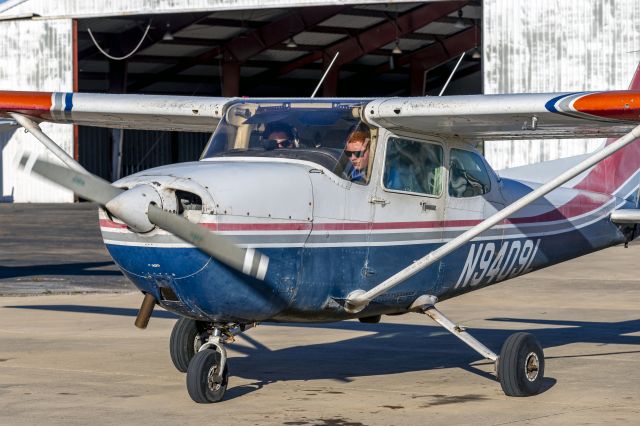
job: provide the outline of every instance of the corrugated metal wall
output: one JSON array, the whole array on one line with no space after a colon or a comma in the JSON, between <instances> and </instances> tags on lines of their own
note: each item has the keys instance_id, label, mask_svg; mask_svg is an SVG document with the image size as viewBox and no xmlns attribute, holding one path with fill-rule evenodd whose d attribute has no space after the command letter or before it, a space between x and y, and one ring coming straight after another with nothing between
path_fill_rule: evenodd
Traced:
<instances>
[{"instance_id":1,"label":"corrugated metal wall","mask_svg":"<svg viewBox=\"0 0 640 426\"><path fill-rule=\"evenodd\" d=\"M193 133L127 130L124 132L122 173L124 176L161 165L190 161L197 161L210 135L203 133Z\"/></svg>"},{"instance_id":2,"label":"corrugated metal wall","mask_svg":"<svg viewBox=\"0 0 640 426\"><path fill-rule=\"evenodd\" d=\"M12 16L30 13L35 13L43 17L83 17L98 16L106 14L120 13L137 14L154 14L175 12L254 9L299 7L304 6L322 6L339 4L388 3L388 0L324 0L271 0L267 2L260 0L112 0L108 1L100 0L28 0L5 11L3 15ZM415 2L415 0L394 0L394 3Z\"/></svg>"},{"instance_id":3,"label":"corrugated metal wall","mask_svg":"<svg viewBox=\"0 0 640 426\"><path fill-rule=\"evenodd\" d=\"M640 58L640 0L589 0L571 1L549 0L483 0L483 40L484 94L507 93L523 93L626 89ZM549 140L545 141L486 141L485 154L492 165L498 169L580 154L593 150L601 145L602 140Z\"/></svg>"},{"instance_id":4,"label":"corrugated metal wall","mask_svg":"<svg viewBox=\"0 0 640 426\"><path fill-rule=\"evenodd\" d=\"M123 139L122 164L122 177L153 167L180 162L197 161L210 135L205 133L168 132L150 131L125 130ZM103 128L80 126L79 131L79 161L87 170L102 177L107 180L111 180L112 155L111 130Z\"/></svg>"},{"instance_id":5,"label":"corrugated metal wall","mask_svg":"<svg viewBox=\"0 0 640 426\"><path fill-rule=\"evenodd\" d=\"M0 90L69 91L73 88L72 73L72 22L69 18L56 20L20 21L0 21L0 51L2 55L0 62ZM57 160L31 135L19 130L8 138L0 139L0 174L2 174L2 199L20 202L73 202L73 193L32 176L27 176L16 169L14 159L22 150L38 153L51 161ZM42 130L71 154L73 146L73 127L69 125L42 124Z\"/></svg>"}]
</instances>

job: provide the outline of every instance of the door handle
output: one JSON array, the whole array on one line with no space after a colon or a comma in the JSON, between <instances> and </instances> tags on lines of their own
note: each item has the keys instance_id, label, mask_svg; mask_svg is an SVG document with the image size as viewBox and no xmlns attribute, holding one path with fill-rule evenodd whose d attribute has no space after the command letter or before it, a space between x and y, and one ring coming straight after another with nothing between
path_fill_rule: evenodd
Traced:
<instances>
[{"instance_id":1,"label":"door handle","mask_svg":"<svg viewBox=\"0 0 640 426\"><path fill-rule=\"evenodd\" d=\"M391 203L385 199L373 196L369 199L369 203L374 204L379 204L383 206L384 206Z\"/></svg>"}]
</instances>

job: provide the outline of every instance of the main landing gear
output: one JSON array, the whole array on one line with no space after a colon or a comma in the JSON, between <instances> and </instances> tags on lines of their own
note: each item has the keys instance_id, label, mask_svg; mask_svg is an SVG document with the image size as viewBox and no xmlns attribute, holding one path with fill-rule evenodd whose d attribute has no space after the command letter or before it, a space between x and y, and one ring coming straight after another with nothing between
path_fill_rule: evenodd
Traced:
<instances>
[{"instance_id":1,"label":"main landing gear","mask_svg":"<svg viewBox=\"0 0 640 426\"><path fill-rule=\"evenodd\" d=\"M196 321L186 318L181 318L175 325L172 332L170 342L170 351L172 360L176 368L182 372L186 372L186 382L189 395L196 403L213 403L222 400L227 389L228 379L227 353L224 345L233 342L235 336L256 325L257 324L212 324Z\"/></svg>"},{"instance_id":2,"label":"main landing gear","mask_svg":"<svg viewBox=\"0 0 640 426\"><path fill-rule=\"evenodd\" d=\"M473 337L463 328L454 324L434 306L438 299L434 296L421 296L412 305L412 310L423 313L427 315L479 353L485 358L494 361L496 365L496 373L504 393L508 396L520 397L536 395L542 390L544 371L544 354L541 346L535 337L529 333L519 332L509 336L503 345L499 356L493 352Z\"/></svg>"},{"instance_id":3,"label":"main landing gear","mask_svg":"<svg viewBox=\"0 0 640 426\"><path fill-rule=\"evenodd\" d=\"M174 326L170 338L170 353L172 362L178 371L183 372L187 372L189 364L194 355L198 352L203 343L203 340L207 338L208 334L206 323L183 317L178 320Z\"/></svg>"}]
</instances>

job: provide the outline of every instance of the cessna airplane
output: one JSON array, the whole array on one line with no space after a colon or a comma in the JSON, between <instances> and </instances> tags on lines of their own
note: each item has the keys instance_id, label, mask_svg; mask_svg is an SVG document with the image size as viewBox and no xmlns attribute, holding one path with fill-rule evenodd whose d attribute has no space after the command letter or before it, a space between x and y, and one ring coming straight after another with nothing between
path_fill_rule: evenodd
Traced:
<instances>
[{"instance_id":1,"label":"cessna airplane","mask_svg":"<svg viewBox=\"0 0 640 426\"><path fill-rule=\"evenodd\" d=\"M185 373L189 395L198 403L220 402L228 385L228 361L225 344L260 322L330 322L357 318L364 322L379 322L381 314L424 313L494 363L504 393L513 397L540 393L545 369L543 349L532 334L516 333L507 339L498 355L449 319L437 307L437 302L610 246L628 242L639 235L640 143L640 85L640 67L629 91L369 99L253 99L66 93L0 92L0 117L18 123L54 152L65 165L24 155L19 162L24 171L42 176L100 204L99 222L106 247L123 272L145 296L135 324L144 329L155 304L180 315L170 337L170 353L176 368ZM159 167L131 175L112 184L88 173L40 130L39 121L122 128L214 132L199 161ZM481 140L562 138L610 137L605 147L593 154L495 173L475 147Z\"/></svg>"}]
</instances>

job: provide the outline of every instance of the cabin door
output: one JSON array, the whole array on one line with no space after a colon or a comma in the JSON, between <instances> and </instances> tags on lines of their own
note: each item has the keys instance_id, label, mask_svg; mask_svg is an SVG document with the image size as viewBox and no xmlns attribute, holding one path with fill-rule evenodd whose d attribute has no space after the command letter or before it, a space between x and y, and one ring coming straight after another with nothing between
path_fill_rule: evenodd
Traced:
<instances>
[{"instance_id":1,"label":"cabin door","mask_svg":"<svg viewBox=\"0 0 640 426\"><path fill-rule=\"evenodd\" d=\"M370 245L367 265L365 269L370 287L376 285L438 247L442 242L442 229L444 217L444 196L445 188L444 147L439 143L421 139L389 135L380 150L376 160L378 173L371 182L373 195L369 201L372 205L372 221L369 241ZM438 287L440 272L437 264L395 288L389 293L381 297L393 304L411 303L416 297Z\"/></svg>"}]
</instances>

